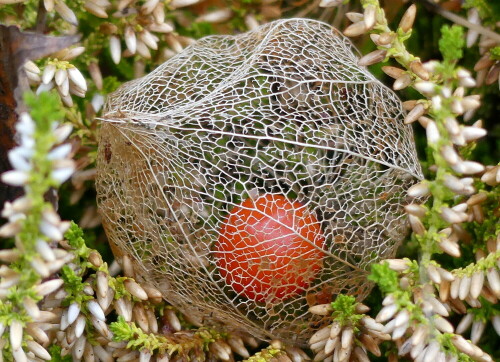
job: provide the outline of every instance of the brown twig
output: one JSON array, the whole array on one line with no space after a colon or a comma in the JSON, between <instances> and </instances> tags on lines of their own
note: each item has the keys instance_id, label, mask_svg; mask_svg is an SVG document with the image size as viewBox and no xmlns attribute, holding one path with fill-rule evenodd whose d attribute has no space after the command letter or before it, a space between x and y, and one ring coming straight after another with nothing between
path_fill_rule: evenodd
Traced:
<instances>
[{"instance_id":1,"label":"brown twig","mask_svg":"<svg viewBox=\"0 0 500 362\"><path fill-rule=\"evenodd\" d=\"M38 6L37 17L36 23L35 32L44 34L43 33L45 32L46 24L47 13L46 9L44 5L44 1L43 0L39 0Z\"/></svg>"}]
</instances>

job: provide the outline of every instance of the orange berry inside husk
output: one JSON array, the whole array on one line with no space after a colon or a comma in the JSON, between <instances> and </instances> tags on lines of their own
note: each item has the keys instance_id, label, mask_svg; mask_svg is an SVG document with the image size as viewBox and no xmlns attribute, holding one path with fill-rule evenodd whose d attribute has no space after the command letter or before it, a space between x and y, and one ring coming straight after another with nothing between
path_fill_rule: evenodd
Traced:
<instances>
[{"instance_id":1,"label":"orange berry inside husk","mask_svg":"<svg viewBox=\"0 0 500 362\"><path fill-rule=\"evenodd\" d=\"M220 235L215 246L215 258L220 274L238 295L257 302L279 302L297 296L308 287L322 267L323 251L325 239L317 218L300 202L290 200L283 195L275 194L264 194L255 199L249 198L232 209L220 229Z\"/></svg>"}]
</instances>

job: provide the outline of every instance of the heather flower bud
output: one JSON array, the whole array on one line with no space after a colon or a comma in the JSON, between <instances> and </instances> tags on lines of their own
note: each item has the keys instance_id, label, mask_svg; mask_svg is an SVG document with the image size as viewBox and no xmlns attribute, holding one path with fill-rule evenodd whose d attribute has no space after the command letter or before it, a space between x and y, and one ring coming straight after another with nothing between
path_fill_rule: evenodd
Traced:
<instances>
[{"instance_id":1,"label":"heather flower bud","mask_svg":"<svg viewBox=\"0 0 500 362\"><path fill-rule=\"evenodd\" d=\"M429 122L426 128L426 132L427 138L429 144L433 144L437 143L440 139L440 136L439 131L435 122L431 121L432 122Z\"/></svg>"},{"instance_id":2,"label":"heather flower bud","mask_svg":"<svg viewBox=\"0 0 500 362\"><path fill-rule=\"evenodd\" d=\"M407 124L412 123L420 118L424 113L425 115L426 108L424 104L420 103L418 103L406 116L403 123Z\"/></svg>"},{"instance_id":3,"label":"heather flower bud","mask_svg":"<svg viewBox=\"0 0 500 362\"><path fill-rule=\"evenodd\" d=\"M416 16L416 7L413 3L406 11L403 16L400 22L398 27L405 33L409 31L412 27Z\"/></svg>"},{"instance_id":4,"label":"heather flower bud","mask_svg":"<svg viewBox=\"0 0 500 362\"><path fill-rule=\"evenodd\" d=\"M410 63L410 70L414 72L417 76L421 78L422 80L427 81L430 79L430 75L423 65L419 60L415 60Z\"/></svg>"},{"instance_id":5,"label":"heather flower bud","mask_svg":"<svg viewBox=\"0 0 500 362\"><path fill-rule=\"evenodd\" d=\"M415 83L414 86L416 90L423 94L433 94L435 91L436 87L435 83L428 81L422 81Z\"/></svg>"},{"instance_id":6,"label":"heather flower bud","mask_svg":"<svg viewBox=\"0 0 500 362\"><path fill-rule=\"evenodd\" d=\"M359 22L363 20L364 16L362 13L352 12L348 12L347 14L346 12L346 17L352 22L354 23Z\"/></svg>"},{"instance_id":7,"label":"heather flower bud","mask_svg":"<svg viewBox=\"0 0 500 362\"><path fill-rule=\"evenodd\" d=\"M349 26L344 30L344 34L349 37L355 37L363 34L367 31L364 21L359 21L354 23Z\"/></svg>"},{"instance_id":8,"label":"heather flower bud","mask_svg":"<svg viewBox=\"0 0 500 362\"><path fill-rule=\"evenodd\" d=\"M120 39L116 36L114 35L110 37L109 41L110 43L110 47L111 57L114 63L117 64L120 62L121 54L121 48Z\"/></svg>"},{"instance_id":9,"label":"heather flower bud","mask_svg":"<svg viewBox=\"0 0 500 362\"><path fill-rule=\"evenodd\" d=\"M381 49L371 52L359 59L358 64L358 65L363 66L368 66L379 62L385 59L387 52L386 50L379 50Z\"/></svg>"},{"instance_id":10,"label":"heather flower bud","mask_svg":"<svg viewBox=\"0 0 500 362\"><path fill-rule=\"evenodd\" d=\"M147 294L141 286L131 279L127 279L124 284L126 289L129 293L137 298L142 300L146 300L148 299L148 295Z\"/></svg>"},{"instance_id":11,"label":"heather flower bud","mask_svg":"<svg viewBox=\"0 0 500 362\"><path fill-rule=\"evenodd\" d=\"M412 81L411 76L407 73L404 74L398 78L396 80L393 85L393 89L396 90L400 90L405 88L410 85Z\"/></svg>"},{"instance_id":12,"label":"heather flower bud","mask_svg":"<svg viewBox=\"0 0 500 362\"><path fill-rule=\"evenodd\" d=\"M365 7L364 14L364 21L366 29L369 30L373 28L376 22L376 7L373 5L368 5Z\"/></svg>"},{"instance_id":13,"label":"heather flower bud","mask_svg":"<svg viewBox=\"0 0 500 362\"><path fill-rule=\"evenodd\" d=\"M382 69L383 72L389 76L395 79L396 79L402 76L405 72L403 69L397 67L391 66L383 66Z\"/></svg>"}]
</instances>

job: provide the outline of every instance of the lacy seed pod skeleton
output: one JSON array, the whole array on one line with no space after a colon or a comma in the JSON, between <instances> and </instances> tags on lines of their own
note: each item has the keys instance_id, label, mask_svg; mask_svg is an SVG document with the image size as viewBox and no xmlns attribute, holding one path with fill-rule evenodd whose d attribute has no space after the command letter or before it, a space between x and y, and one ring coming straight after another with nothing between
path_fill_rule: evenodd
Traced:
<instances>
[{"instance_id":1,"label":"lacy seed pod skeleton","mask_svg":"<svg viewBox=\"0 0 500 362\"><path fill-rule=\"evenodd\" d=\"M274 22L238 36L214 36L203 38L144 77L127 83L109 97L104 113L98 161L98 201L106 231L115 252L128 254L133 260L138 274L161 290L168 301L184 312L207 323L224 323L228 329L244 329L263 339L281 338L303 344L313 331L312 325L316 320L308 312L308 306L326 302L341 291L362 298L371 290L366 278L371 262L392 256L407 230L402 204L406 189L422 177L414 146L411 128L403 123L402 105L395 94L357 64L356 50L338 31L323 23L302 18ZM271 285L260 297L244 292L246 280L226 277L235 270L235 263L221 263L217 256L217 247L226 223L232 224L231 211L245 206L245 200L256 200L263 195L283 198L297 209L301 204L317 232L308 234L293 223L300 217L292 217L288 231L292 237L303 238L314 252L295 255L304 263L319 264L302 284L284 297ZM268 250L255 254L259 268L265 268L263 258L269 265ZM249 205L249 210L269 219L272 214ZM302 264L289 260L286 269ZM306 234L325 241L307 240ZM250 261L240 268L251 270ZM278 216L273 222L285 224ZM252 247L260 247L254 239Z\"/></svg>"}]
</instances>

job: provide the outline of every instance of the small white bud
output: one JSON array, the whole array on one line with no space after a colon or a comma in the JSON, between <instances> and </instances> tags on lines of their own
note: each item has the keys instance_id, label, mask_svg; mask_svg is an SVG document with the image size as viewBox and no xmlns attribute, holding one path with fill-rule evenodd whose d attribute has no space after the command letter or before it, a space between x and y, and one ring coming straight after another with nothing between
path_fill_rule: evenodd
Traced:
<instances>
[{"instance_id":1,"label":"small white bud","mask_svg":"<svg viewBox=\"0 0 500 362\"><path fill-rule=\"evenodd\" d=\"M72 144L66 143L55 148L50 151L47 156L47 159L52 160L58 160L66 158L70 153L72 148Z\"/></svg>"},{"instance_id":2,"label":"small white bud","mask_svg":"<svg viewBox=\"0 0 500 362\"><path fill-rule=\"evenodd\" d=\"M27 183L29 179L29 175L27 172L23 171L16 170L12 170L10 171L4 172L1 176L1 180L6 184L13 186L23 186Z\"/></svg>"},{"instance_id":3,"label":"small white bud","mask_svg":"<svg viewBox=\"0 0 500 362\"><path fill-rule=\"evenodd\" d=\"M52 179L61 184L63 183L70 178L74 171L74 167L62 167L64 168L55 169L51 174Z\"/></svg>"},{"instance_id":4,"label":"small white bud","mask_svg":"<svg viewBox=\"0 0 500 362\"><path fill-rule=\"evenodd\" d=\"M45 83L40 84L36 91L36 95L38 95L42 93L42 92L46 92L52 90L50 89L54 88L54 82L53 83L52 81L46 84L43 84Z\"/></svg>"},{"instance_id":5,"label":"small white bud","mask_svg":"<svg viewBox=\"0 0 500 362\"><path fill-rule=\"evenodd\" d=\"M417 184L416 184L409 188L407 192L410 197L416 198L426 196L429 194L430 190L428 184L421 182Z\"/></svg>"},{"instance_id":6,"label":"small white bud","mask_svg":"<svg viewBox=\"0 0 500 362\"><path fill-rule=\"evenodd\" d=\"M442 106L442 100L441 96L437 95L436 95L431 98L432 106L434 109L435 110L440 110Z\"/></svg>"},{"instance_id":7,"label":"small white bud","mask_svg":"<svg viewBox=\"0 0 500 362\"><path fill-rule=\"evenodd\" d=\"M472 126L472 127L467 126L462 128L462 134L463 136L467 143L468 142L473 141L479 138L483 137L488 133L485 129Z\"/></svg>"},{"instance_id":8,"label":"small white bud","mask_svg":"<svg viewBox=\"0 0 500 362\"><path fill-rule=\"evenodd\" d=\"M334 7L341 5L343 2L343 0L321 0L319 7L327 8Z\"/></svg>"},{"instance_id":9,"label":"small white bud","mask_svg":"<svg viewBox=\"0 0 500 362\"><path fill-rule=\"evenodd\" d=\"M131 54L135 54L137 49L137 40L136 35L132 27L128 26L125 30L124 36L126 45Z\"/></svg>"},{"instance_id":10,"label":"small white bud","mask_svg":"<svg viewBox=\"0 0 500 362\"><path fill-rule=\"evenodd\" d=\"M87 303L87 307L90 313L98 319L98 320L105 321L106 319L105 315L102 309L99 305L95 300L92 300Z\"/></svg>"},{"instance_id":11,"label":"small white bud","mask_svg":"<svg viewBox=\"0 0 500 362\"><path fill-rule=\"evenodd\" d=\"M440 136L439 131L435 122L434 121L430 121L427 126L426 128L426 132L428 143L433 144L437 143L440 139Z\"/></svg>"},{"instance_id":12,"label":"small white bud","mask_svg":"<svg viewBox=\"0 0 500 362\"><path fill-rule=\"evenodd\" d=\"M463 173L466 174L474 174L479 173L484 171L485 167L480 163L473 161L464 161L462 162L463 168Z\"/></svg>"},{"instance_id":13,"label":"small white bud","mask_svg":"<svg viewBox=\"0 0 500 362\"><path fill-rule=\"evenodd\" d=\"M71 81L78 87L84 91L88 90L87 89L87 85L85 79L79 70L75 67L67 69L67 73Z\"/></svg>"},{"instance_id":14,"label":"small white bud","mask_svg":"<svg viewBox=\"0 0 500 362\"><path fill-rule=\"evenodd\" d=\"M67 314L68 324L72 324L77 318L79 315L80 311L80 307L78 303L74 302L69 306Z\"/></svg>"},{"instance_id":15,"label":"small white bud","mask_svg":"<svg viewBox=\"0 0 500 362\"><path fill-rule=\"evenodd\" d=\"M78 24L78 21L75 14L64 2L65 1L56 1L54 7L54 8L64 20L75 26L79 25Z\"/></svg>"},{"instance_id":16,"label":"small white bud","mask_svg":"<svg viewBox=\"0 0 500 362\"><path fill-rule=\"evenodd\" d=\"M221 23L224 22L228 20L232 17L233 13L230 9L226 8L227 9L221 9L206 13L196 19L196 22Z\"/></svg>"},{"instance_id":17,"label":"small white bud","mask_svg":"<svg viewBox=\"0 0 500 362\"><path fill-rule=\"evenodd\" d=\"M42 76L42 82L45 84L49 84L53 78L55 74L56 70L56 66L53 64L48 64L44 69Z\"/></svg>"},{"instance_id":18,"label":"small white bud","mask_svg":"<svg viewBox=\"0 0 500 362\"><path fill-rule=\"evenodd\" d=\"M169 5L170 6L176 9L178 8L190 6L198 3L201 0L172 0Z\"/></svg>"},{"instance_id":19,"label":"small white bud","mask_svg":"<svg viewBox=\"0 0 500 362\"><path fill-rule=\"evenodd\" d=\"M110 50L112 59L115 64L119 64L121 57L121 45L120 40L117 36L113 35L110 38Z\"/></svg>"},{"instance_id":20,"label":"small white bud","mask_svg":"<svg viewBox=\"0 0 500 362\"><path fill-rule=\"evenodd\" d=\"M436 86L434 82L426 81L421 81L414 84L415 89L421 93L426 94L431 94L435 92Z\"/></svg>"},{"instance_id":21,"label":"small white bud","mask_svg":"<svg viewBox=\"0 0 500 362\"><path fill-rule=\"evenodd\" d=\"M366 29L369 30L373 28L375 26L376 22L376 7L373 5L367 5L364 11L364 21Z\"/></svg>"},{"instance_id":22,"label":"small white bud","mask_svg":"<svg viewBox=\"0 0 500 362\"><path fill-rule=\"evenodd\" d=\"M449 145L445 145L441 150L441 152L445 160L451 165L455 165L460 159L457 153L453 147Z\"/></svg>"},{"instance_id":23,"label":"small white bud","mask_svg":"<svg viewBox=\"0 0 500 362\"><path fill-rule=\"evenodd\" d=\"M22 343L23 335L23 326L20 320L12 320L10 326L10 341L12 350L15 350L20 349Z\"/></svg>"}]
</instances>

